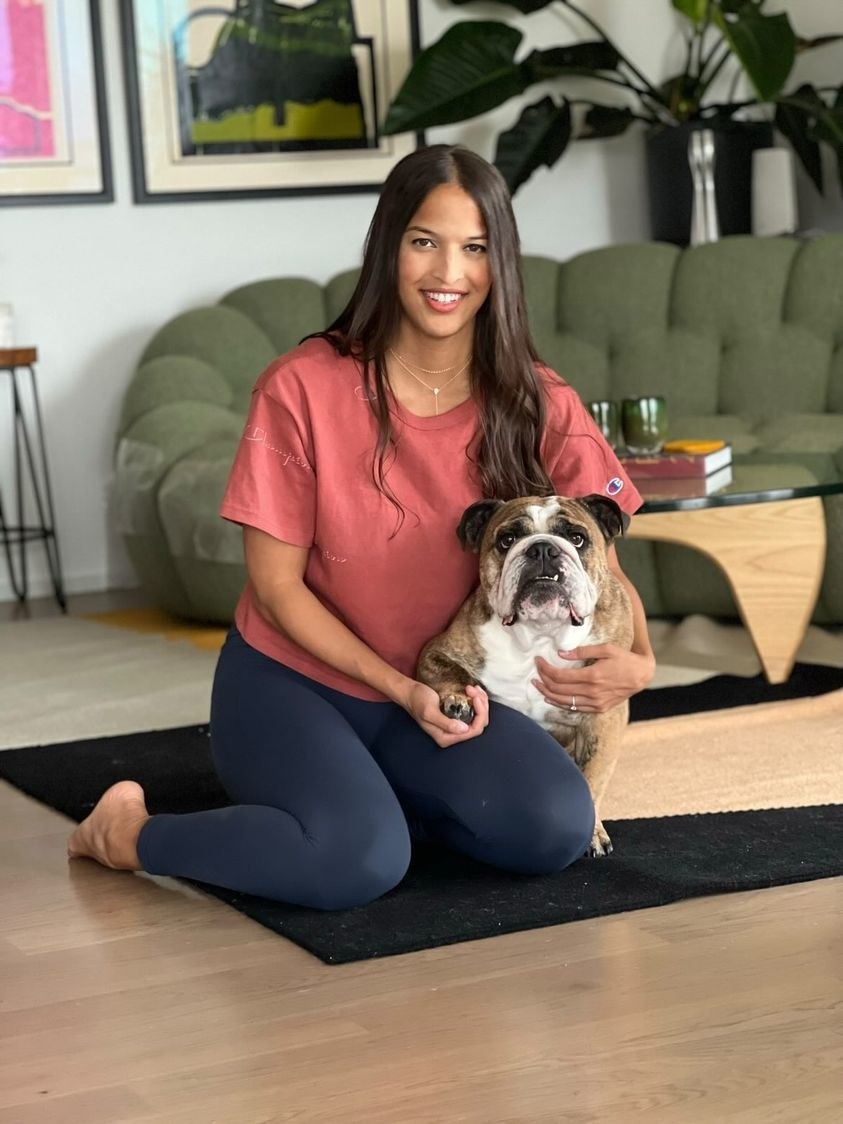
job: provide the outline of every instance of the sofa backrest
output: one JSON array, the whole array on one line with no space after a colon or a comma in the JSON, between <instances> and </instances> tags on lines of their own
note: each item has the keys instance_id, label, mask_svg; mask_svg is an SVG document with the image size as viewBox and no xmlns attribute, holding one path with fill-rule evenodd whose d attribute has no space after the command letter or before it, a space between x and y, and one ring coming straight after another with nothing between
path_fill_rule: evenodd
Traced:
<instances>
[{"instance_id":1,"label":"sofa backrest","mask_svg":"<svg viewBox=\"0 0 843 1124\"><path fill-rule=\"evenodd\" d=\"M843 233L804 242L791 238L727 237L716 243L683 250L660 242L613 246L582 253L564 262L527 254L522 261L530 322L541 356L587 400L663 393L670 402L671 417L689 419L725 415L733 420L736 434L782 414L843 413ZM121 434L147 410L170 402L193 401L243 414L256 377L273 358L334 319L351 295L359 270L341 272L324 286L306 278L271 278L242 286L226 294L216 305L189 310L166 323L149 342L124 400Z\"/></svg>"},{"instance_id":2,"label":"sofa backrest","mask_svg":"<svg viewBox=\"0 0 843 1124\"><path fill-rule=\"evenodd\" d=\"M524 271L531 326L541 355L588 400L664 393L674 415L731 414L762 421L785 412L806 413L843 412L843 235L828 235L802 244L797 239L737 236L686 250L660 243L614 246L583 253L565 262L526 257Z\"/></svg>"}]
</instances>

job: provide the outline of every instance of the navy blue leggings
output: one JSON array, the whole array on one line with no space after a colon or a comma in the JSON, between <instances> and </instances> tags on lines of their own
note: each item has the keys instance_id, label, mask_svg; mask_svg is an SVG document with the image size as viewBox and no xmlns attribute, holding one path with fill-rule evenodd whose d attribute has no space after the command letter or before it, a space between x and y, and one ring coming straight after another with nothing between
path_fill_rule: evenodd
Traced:
<instances>
[{"instance_id":1,"label":"navy blue leggings","mask_svg":"<svg viewBox=\"0 0 843 1124\"><path fill-rule=\"evenodd\" d=\"M412 835L429 839L502 869L528 874L557 872L585 853L594 828L594 807L583 775L556 741L537 724L508 707L492 704L488 729L479 737L441 750L396 703L362 701L318 684L254 650L232 629L221 651L214 682L211 711L211 745L216 770L234 805L184 815L155 814L142 829L137 850L144 870L154 874L186 877L244 892L320 909L338 909L369 903L398 884L408 868Z\"/></svg>"}]
</instances>

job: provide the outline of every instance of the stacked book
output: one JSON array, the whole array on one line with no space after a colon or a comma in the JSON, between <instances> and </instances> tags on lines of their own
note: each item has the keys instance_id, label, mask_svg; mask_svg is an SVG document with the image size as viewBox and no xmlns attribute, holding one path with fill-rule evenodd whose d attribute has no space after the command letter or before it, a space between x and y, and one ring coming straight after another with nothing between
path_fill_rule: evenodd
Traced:
<instances>
[{"instance_id":1,"label":"stacked book","mask_svg":"<svg viewBox=\"0 0 843 1124\"><path fill-rule=\"evenodd\" d=\"M732 483L732 447L724 441L707 441L685 440L666 443L659 454L647 455L621 455L620 460L630 478L644 499L665 498L680 498L711 495Z\"/></svg>"}]
</instances>

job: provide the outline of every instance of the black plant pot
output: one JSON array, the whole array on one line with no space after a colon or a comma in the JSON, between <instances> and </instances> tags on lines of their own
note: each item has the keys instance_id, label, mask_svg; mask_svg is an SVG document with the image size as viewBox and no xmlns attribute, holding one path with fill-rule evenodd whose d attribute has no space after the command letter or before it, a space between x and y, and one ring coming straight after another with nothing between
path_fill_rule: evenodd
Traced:
<instances>
[{"instance_id":1,"label":"black plant pot","mask_svg":"<svg viewBox=\"0 0 843 1124\"><path fill-rule=\"evenodd\" d=\"M653 239L685 246L690 242L693 185L688 156L689 141L693 131L709 127L714 135L715 150L714 165L715 196L721 235L752 233L751 204L752 154L755 149L773 145L773 126L765 122L737 122L726 120L686 122L677 126L662 126L647 135L646 146L651 232Z\"/></svg>"}]
</instances>

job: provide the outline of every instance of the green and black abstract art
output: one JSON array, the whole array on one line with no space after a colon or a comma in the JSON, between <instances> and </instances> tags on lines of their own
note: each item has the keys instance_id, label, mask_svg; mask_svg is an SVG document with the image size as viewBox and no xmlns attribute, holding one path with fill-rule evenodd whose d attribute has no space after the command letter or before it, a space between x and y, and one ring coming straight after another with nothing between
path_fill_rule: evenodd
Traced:
<instances>
[{"instance_id":1,"label":"green and black abstract art","mask_svg":"<svg viewBox=\"0 0 843 1124\"><path fill-rule=\"evenodd\" d=\"M357 35L353 0L316 0L300 5L264 0L236 0L228 5L190 3L188 12L172 33L182 155L246 153L377 147L378 102L372 39Z\"/></svg>"}]
</instances>

